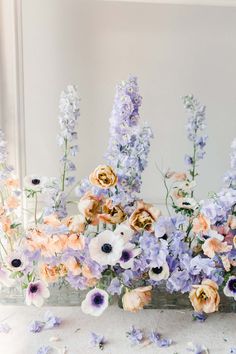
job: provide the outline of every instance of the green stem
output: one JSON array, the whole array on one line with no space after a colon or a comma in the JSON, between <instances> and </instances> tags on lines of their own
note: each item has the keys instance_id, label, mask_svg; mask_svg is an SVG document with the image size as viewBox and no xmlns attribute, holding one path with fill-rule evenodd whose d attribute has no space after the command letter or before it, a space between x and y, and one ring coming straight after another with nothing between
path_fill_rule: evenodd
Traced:
<instances>
[{"instance_id":1,"label":"green stem","mask_svg":"<svg viewBox=\"0 0 236 354\"><path fill-rule=\"evenodd\" d=\"M35 201L34 216L35 226L37 226L37 214L38 202L37 191L35 194Z\"/></svg>"},{"instance_id":2,"label":"green stem","mask_svg":"<svg viewBox=\"0 0 236 354\"><path fill-rule=\"evenodd\" d=\"M66 137L64 140L64 158L65 158L63 170L62 179L62 191L66 190L65 189L65 182L66 174L67 164L68 148L68 141Z\"/></svg>"}]
</instances>

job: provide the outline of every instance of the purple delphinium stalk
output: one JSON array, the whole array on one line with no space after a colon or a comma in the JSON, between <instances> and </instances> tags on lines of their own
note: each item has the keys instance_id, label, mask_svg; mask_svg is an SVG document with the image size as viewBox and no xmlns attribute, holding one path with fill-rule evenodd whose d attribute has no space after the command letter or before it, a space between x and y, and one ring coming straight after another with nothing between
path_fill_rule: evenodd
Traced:
<instances>
[{"instance_id":1,"label":"purple delphinium stalk","mask_svg":"<svg viewBox=\"0 0 236 354\"><path fill-rule=\"evenodd\" d=\"M207 136L202 134L202 133L206 126L205 119L205 115L206 107L198 102L193 95L187 95L183 97L184 107L188 114L188 121L186 126L187 134L188 138L193 145L193 151L192 155L185 155L185 161L189 168L189 173L193 181L197 175L196 167L198 161L204 158L205 153L205 149L207 138Z\"/></svg>"},{"instance_id":2,"label":"purple delphinium stalk","mask_svg":"<svg viewBox=\"0 0 236 354\"><path fill-rule=\"evenodd\" d=\"M135 344L140 344L143 340L144 338L143 331L139 329L134 327L133 325L130 330L126 333L127 337L131 342L131 343L137 345Z\"/></svg>"},{"instance_id":3,"label":"purple delphinium stalk","mask_svg":"<svg viewBox=\"0 0 236 354\"><path fill-rule=\"evenodd\" d=\"M61 131L58 136L58 143L63 149L63 155L61 159L62 167L61 186L61 190L64 191L66 186L70 185L74 183L74 177L70 176L70 172L76 171L76 167L71 159L78 153L78 146L76 142L77 138L77 133L76 131L78 120L80 116L80 100L78 94L78 90L77 86L72 85L68 85L66 89L61 93L59 105L59 122Z\"/></svg>"},{"instance_id":4,"label":"purple delphinium stalk","mask_svg":"<svg viewBox=\"0 0 236 354\"><path fill-rule=\"evenodd\" d=\"M141 183L141 175L147 164L147 159L150 149L150 140L152 137L152 130L147 126L141 126L140 121L139 110L141 105L142 99L140 95L136 77L130 76L127 81L123 81L117 86L114 103L110 120L110 137L108 150L105 156L108 163L114 168L118 175L118 182L116 192L112 198L115 203L119 203L128 204L133 202L140 191Z\"/></svg>"},{"instance_id":5,"label":"purple delphinium stalk","mask_svg":"<svg viewBox=\"0 0 236 354\"><path fill-rule=\"evenodd\" d=\"M80 186L76 189L76 193L79 197L88 190L97 195L101 194L110 197L115 204L121 204L125 206L133 203L140 191L141 185L141 175L147 165L147 160L150 149L150 141L153 136L151 129L146 125L142 126L140 123L139 108L140 108L142 99L140 95L136 77L130 76L127 81L123 81L117 86L114 103L110 120L110 138L107 152L105 158L108 165L112 166L118 177L118 181L117 185L108 191L92 186L87 179L83 180Z\"/></svg>"},{"instance_id":6,"label":"purple delphinium stalk","mask_svg":"<svg viewBox=\"0 0 236 354\"><path fill-rule=\"evenodd\" d=\"M224 183L226 188L231 188L235 190L236 188L236 137L231 144L230 165L231 169L226 173L224 179Z\"/></svg>"}]
</instances>

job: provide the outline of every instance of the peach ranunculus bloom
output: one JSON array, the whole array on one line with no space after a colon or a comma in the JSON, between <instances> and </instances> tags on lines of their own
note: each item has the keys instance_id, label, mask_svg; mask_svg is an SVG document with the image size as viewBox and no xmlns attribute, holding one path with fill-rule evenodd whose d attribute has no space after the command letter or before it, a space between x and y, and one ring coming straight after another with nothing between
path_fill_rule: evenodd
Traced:
<instances>
[{"instance_id":1,"label":"peach ranunculus bloom","mask_svg":"<svg viewBox=\"0 0 236 354\"><path fill-rule=\"evenodd\" d=\"M126 311L132 312L136 312L140 310L151 301L151 294L152 286L148 286L144 287L141 287L131 290L126 289L126 293L122 296L123 309Z\"/></svg>"},{"instance_id":2,"label":"peach ranunculus bloom","mask_svg":"<svg viewBox=\"0 0 236 354\"><path fill-rule=\"evenodd\" d=\"M89 179L90 183L103 189L107 189L116 185L118 180L118 178L113 169L112 168L112 167L105 165L98 165L100 166L96 167L94 171L90 174Z\"/></svg>"},{"instance_id":3,"label":"peach ranunculus bloom","mask_svg":"<svg viewBox=\"0 0 236 354\"><path fill-rule=\"evenodd\" d=\"M7 179L5 183L6 183L7 187L11 188L15 188L14 189L19 187L19 181L18 179L10 178L8 179Z\"/></svg>"},{"instance_id":4,"label":"peach ranunculus bloom","mask_svg":"<svg viewBox=\"0 0 236 354\"><path fill-rule=\"evenodd\" d=\"M6 203L7 207L10 209L14 209L19 208L17 207L21 204L20 203L19 199L13 196L11 196L7 198Z\"/></svg>"},{"instance_id":5,"label":"peach ranunculus bloom","mask_svg":"<svg viewBox=\"0 0 236 354\"><path fill-rule=\"evenodd\" d=\"M87 192L80 200L78 204L78 208L81 214L90 222L94 225L96 225L99 221L98 215L100 211L101 205L101 199L98 197L89 192Z\"/></svg>"},{"instance_id":6,"label":"peach ranunculus bloom","mask_svg":"<svg viewBox=\"0 0 236 354\"><path fill-rule=\"evenodd\" d=\"M54 253L61 253L67 248L68 236L64 234L60 234L62 235L54 235L50 237L49 236L49 240L48 247L49 245L49 250Z\"/></svg>"},{"instance_id":7,"label":"peach ranunculus bloom","mask_svg":"<svg viewBox=\"0 0 236 354\"><path fill-rule=\"evenodd\" d=\"M79 262L77 261L75 257L72 256L68 258L64 263L64 264L68 271L72 273L73 275L77 275L81 274L81 266Z\"/></svg>"},{"instance_id":8,"label":"peach ranunculus bloom","mask_svg":"<svg viewBox=\"0 0 236 354\"><path fill-rule=\"evenodd\" d=\"M193 229L192 229L194 233L198 233L206 231L210 229L210 220L205 217L201 214L199 214L197 218L194 218L193 223Z\"/></svg>"},{"instance_id":9,"label":"peach ranunculus bloom","mask_svg":"<svg viewBox=\"0 0 236 354\"><path fill-rule=\"evenodd\" d=\"M193 285L189 295L190 300L195 311L199 312L212 313L216 311L218 311L218 307L220 302L220 297L218 293L218 285L213 281L209 279L204 279L200 285Z\"/></svg>"},{"instance_id":10,"label":"peach ranunculus bloom","mask_svg":"<svg viewBox=\"0 0 236 354\"><path fill-rule=\"evenodd\" d=\"M53 227L59 227L61 225L61 221L58 219L57 215L53 214L50 215L45 217L44 218L44 224L49 225Z\"/></svg>"},{"instance_id":11,"label":"peach ranunculus bloom","mask_svg":"<svg viewBox=\"0 0 236 354\"><path fill-rule=\"evenodd\" d=\"M126 215L123 209L120 205L114 205L113 207L112 201L107 199L105 203L102 208L102 212L103 213L99 214L99 219L103 221L104 222L112 224L118 224L124 221L126 217Z\"/></svg>"},{"instance_id":12,"label":"peach ranunculus bloom","mask_svg":"<svg viewBox=\"0 0 236 354\"><path fill-rule=\"evenodd\" d=\"M204 243L202 246L202 251L203 249L204 254L210 258L212 258L214 257L216 253L221 253L228 252L233 248L225 242L223 242L215 238L208 238Z\"/></svg>"},{"instance_id":13,"label":"peach ranunculus bloom","mask_svg":"<svg viewBox=\"0 0 236 354\"><path fill-rule=\"evenodd\" d=\"M80 233L84 231L85 229L85 219L83 215L76 215L68 217L62 221L68 227L69 231L70 231L74 233Z\"/></svg>"},{"instance_id":14,"label":"peach ranunculus bloom","mask_svg":"<svg viewBox=\"0 0 236 354\"><path fill-rule=\"evenodd\" d=\"M85 244L85 240L83 235L75 234L70 234L67 239L67 247L72 249L75 250L80 250L84 249Z\"/></svg>"},{"instance_id":15,"label":"peach ranunculus bloom","mask_svg":"<svg viewBox=\"0 0 236 354\"><path fill-rule=\"evenodd\" d=\"M185 181L187 178L187 174L184 172L176 172L170 177L176 181Z\"/></svg>"},{"instance_id":16,"label":"peach ranunculus bloom","mask_svg":"<svg viewBox=\"0 0 236 354\"><path fill-rule=\"evenodd\" d=\"M136 209L131 215L129 219L129 222L132 229L139 232L144 230L147 231L152 232L153 230L153 224L158 218L161 214L161 212L156 208L153 205L142 202L144 201L139 201Z\"/></svg>"},{"instance_id":17,"label":"peach ranunculus bloom","mask_svg":"<svg viewBox=\"0 0 236 354\"><path fill-rule=\"evenodd\" d=\"M236 228L236 216L234 215L230 215L228 219L228 223L227 221L229 227L230 227L231 230L235 230Z\"/></svg>"},{"instance_id":18,"label":"peach ranunculus bloom","mask_svg":"<svg viewBox=\"0 0 236 354\"><path fill-rule=\"evenodd\" d=\"M43 279L46 283L55 282L58 280L59 276L59 274L57 266L53 266L48 264L42 263L39 269L39 271L42 281Z\"/></svg>"}]
</instances>

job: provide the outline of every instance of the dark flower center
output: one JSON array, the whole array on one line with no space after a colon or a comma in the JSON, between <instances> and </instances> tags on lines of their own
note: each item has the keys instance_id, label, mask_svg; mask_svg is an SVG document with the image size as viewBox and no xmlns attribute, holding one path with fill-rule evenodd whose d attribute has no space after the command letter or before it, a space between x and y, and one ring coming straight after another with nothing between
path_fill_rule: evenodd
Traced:
<instances>
[{"instance_id":1,"label":"dark flower center","mask_svg":"<svg viewBox=\"0 0 236 354\"><path fill-rule=\"evenodd\" d=\"M128 262L132 257L132 256L129 251L125 250L124 249L122 253L121 260L124 262Z\"/></svg>"},{"instance_id":2,"label":"dark flower center","mask_svg":"<svg viewBox=\"0 0 236 354\"><path fill-rule=\"evenodd\" d=\"M92 303L97 306L98 306L102 305L104 301L104 297L99 293L95 293L92 299Z\"/></svg>"},{"instance_id":3,"label":"dark flower center","mask_svg":"<svg viewBox=\"0 0 236 354\"><path fill-rule=\"evenodd\" d=\"M16 268L20 267L22 263L20 259L14 259L11 261L11 265Z\"/></svg>"},{"instance_id":4,"label":"dark flower center","mask_svg":"<svg viewBox=\"0 0 236 354\"><path fill-rule=\"evenodd\" d=\"M154 267L156 268L152 268L152 272L155 274L160 274L162 272L163 268L164 267Z\"/></svg>"},{"instance_id":5,"label":"dark flower center","mask_svg":"<svg viewBox=\"0 0 236 354\"><path fill-rule=\"evenodd\" d=\"M33 180L31 181L33 185L39 185L40 184L40 180L36 178L35 179L31 179Z\"/></svg>"},{"instance_id":6,"label":"dark flower center","mask_svg":"<svg viewBox=\"0 0 236 354\"><path fill-rule=\"evenodd\" d=\"M32 293L36 293L38 290L38 286L35 284L31 284L30 287L30 292Z\"/></svg>"},{"instance_id":7,"label":"dark flower center","mask_svg":"<svg viewBox=\"0 0 236 354\"><path fill-rule=\"evenodd\" d=\"M109 254L107 253L111 253L112 249L112 246L108 243L106 243L102 245L101 249L103 252Z\"/></svg>"},{"instance_id":8,"label":"dark flower center","mask_svg":"<svg viewBox=\"0 0 236 354\"><path fill-rule=\"evenodd\" d=\"M229 280L228 286L230 291L233 291L231 292L236 293L236 278L234 279Z\"/></svg>"},{"instance_id":9,"label":"dark flower center","mask_svg":"<svg viewBox=\"0 0 236 354\"><path fill-rule=\"evenodd\" d=\"M168 238L167 234L164 234L162 237L162 239L167 240Z\"/></svg>"}]
</instances>

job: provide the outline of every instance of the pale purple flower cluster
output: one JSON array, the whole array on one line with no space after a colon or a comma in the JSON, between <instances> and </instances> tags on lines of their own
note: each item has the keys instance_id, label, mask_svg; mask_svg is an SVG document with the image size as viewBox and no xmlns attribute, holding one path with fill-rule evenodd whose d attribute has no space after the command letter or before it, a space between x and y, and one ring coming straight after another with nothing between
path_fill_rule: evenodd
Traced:
<instances>
[{"instance_id":1,"label":"pale purple flower cluster","mask_svg":"<svg viewBox=\"0 0 236 354\"><path fill-rule=\"evenodd\" d=\"M231 158L230 164L231 168L225 175L224 179L225 187L230 189L230 188L235 190L236 188L236 139L234 139L231 145L231 151L230 160Z\"/></svg>"},{"instance_id":2,"label":"pale purple flower cluster","mask_svg":"<svg viewBox=\"0 0 236 354\"><path fill-rule=\"evenodd\" d=\"M72 160L72 158L76 156L78 152L77 137L77 131L76 131L78 120L80 116L80 100L78 94L78 90L77 86L69 85L66 90L61 93L59 105L59 122L61 131L58 137L58 143L63 149L63 155L61 159L62 169L62 175L61 179L62 187L62 191L67 186L74 184L76 178L70 174L76 170L76 166Z\"/></svg>"},{"instance_id":3,"label":"pale purple flower cluster","mask_svg":"<svg viewBox=\"0 0 236 354\"><path fill-rule=\"evenodd\" d=\"M185 160L186 164L191 166L195 164L199 160L203 159L205 155L205 149L207 138L207 136L202 133L206 126L205 119L205 115L206 107L198 102L193 95L185 95L183 99L184 106L188 114L188 121L186 126L188 139L193 143L193 147L194 151L192 156L188 155L185 156Z\"/></svg>"},{"instance_id":4,"label":"pale purple flower cluster","mask_svg":"<svg viewBox=\"0 0 236 354\"><path fill-rule=\"evenodd\" d=\"M150 140L153 136L151 129L147 126L141 126L140 123L139 109L141 105L142 99L140 95L136 77L130 76L127 81L123 81L117 86L114 103L110 120L110 137L108 149L106 156L106 160L114 169L118 176L118 182L116 192L112 197L115 203L130 204L136 199L137 195L140 191L141 183L141 175L147 164L147 159L150 149Z\"/></svg>"}]
</instances>

